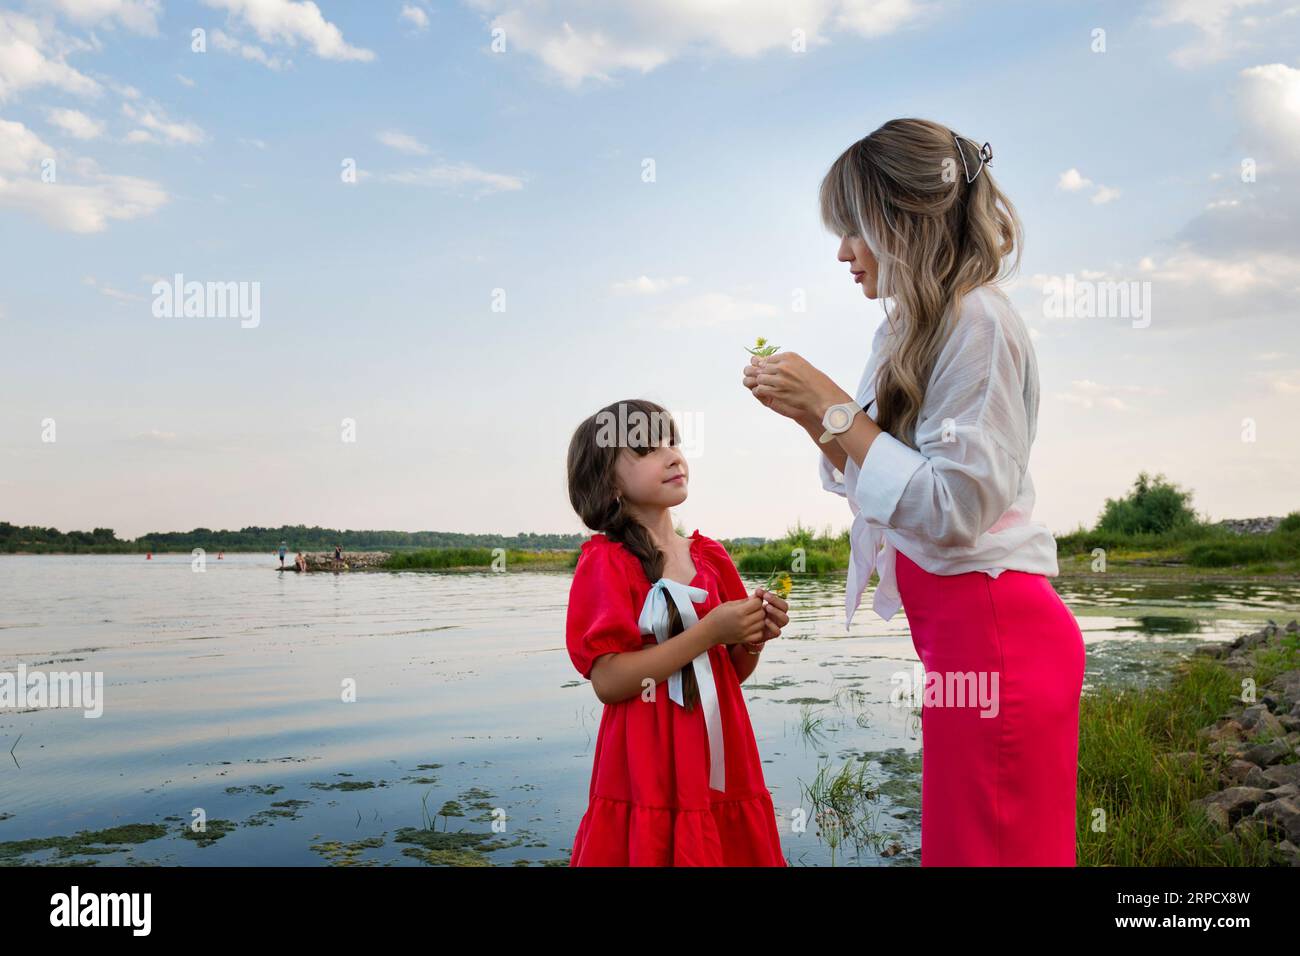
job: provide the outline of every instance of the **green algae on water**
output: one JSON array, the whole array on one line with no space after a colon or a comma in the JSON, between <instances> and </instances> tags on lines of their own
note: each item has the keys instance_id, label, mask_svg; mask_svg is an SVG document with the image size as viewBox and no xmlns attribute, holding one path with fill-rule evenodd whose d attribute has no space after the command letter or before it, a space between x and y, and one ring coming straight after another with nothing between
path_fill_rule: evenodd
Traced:
<instances>
[{"instance_id":1,"label":"green algae on water","mask_svg":"<svg viewBox=\"0 0 1300 956\"><path fill-rule=\"evenodd\" d=\"M491 834L481 833L445 832L405 827L398 831L393 842L416 844L402 850L403 855L419 860L429 865L442 866L491 866L490 862L479 851L491 838Z\"/></svg>"},{"instance_id":2,"label":"green algae on water","mask_svg":"<svg viewBox=\"0 0 1300 956\"><path fill-rule=\"evenodd\" d=\"M310 848L323 856L334 866L375 866L377 861L370 860L358 860L359 855L366 849L376 849L384 846L384 836L378 836L347 843L336 841L327 841L311 845Z\"/></svg>"},{"instance_id":3,"label":"green algae on water","mask_svg":"<svg viewBox=\"0 0 1300 956\"><path fill-rule=\"evenodd\" d=\"M95 831L80 831L70 836L35 838L0 843L0 864L11 865L25 856L51 849L56 850L55 859L64 860L80 854L109 854L123 851L134 845L160 838L166 835L166 827L160 824L128 824Z\"/></svg>"},{"instance_id":4,"label":"green algae on water","mask_svg":"<svg viewBox=\"0 0 1300 956\"><path fill-rule=\"evenodd\" d=\"M201 847L209 846L236 829L237 824L229 820L216 819L207 821L204 830L196 832L188 824L182 828L182 837L193 841Z\"/></svg>"},{"instance_id":5,"label":"green algae on water","mask_svg":"<svg viewBox=\"0 0 1300 956\"><path fill-rule=\"evenodd\" d=\"M378 786L387 786L386 781L381 781L377 784L372 781L356 781L347 780L334 783L312 782L307 785L311 788L325 790L354 791L372 789Z\"/></svg>"}]
</instances>

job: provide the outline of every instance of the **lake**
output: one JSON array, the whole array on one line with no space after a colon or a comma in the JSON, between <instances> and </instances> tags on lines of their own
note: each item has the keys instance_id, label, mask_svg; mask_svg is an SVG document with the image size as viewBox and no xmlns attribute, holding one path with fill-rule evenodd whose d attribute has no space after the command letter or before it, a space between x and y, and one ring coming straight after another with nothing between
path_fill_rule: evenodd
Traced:
<instances>
[{"instance_id":1,"label":"lake","mask_svg":"<svg viewBox=\"0 0 1300 956\"><path fill-rule=\"evenodd\" d=\"M0 671L55 670L103 672L103 716L87 718L80 707L0 710L0 864L85 863L104 865L565 865L587 799L594 741L602 706L567 658L564 633L568 572L279 574L272 556L231 554L195 574L188 555L0 556ZM784 849L792 866L919 864L920 710L890 704L891 676L917 664L903 613L884 623L871 612L869 590L847 636L843 627L843 575L795 580L791 624L744 686ZM1127 579L1111 573L1053 582L1081 622L1088 653L1085 684L1152 681L1196 645L1295 617L1300 587L1295 581L1217 584ZM92 841L57 839L110 828L126 828ZM830 788L830 779L843 771L855 786ZM344 682L355 682L355 702L344 701ZM191 827L197 809L207 822L201 834Z\"/></svg>"}]
</instances>

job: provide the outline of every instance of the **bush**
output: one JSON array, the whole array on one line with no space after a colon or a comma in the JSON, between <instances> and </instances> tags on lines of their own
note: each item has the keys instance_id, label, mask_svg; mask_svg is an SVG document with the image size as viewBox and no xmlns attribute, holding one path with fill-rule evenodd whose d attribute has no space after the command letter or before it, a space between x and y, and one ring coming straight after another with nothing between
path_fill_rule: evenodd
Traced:
<instances>
[{"instance_id":1,"label":"bush","mask_svg":"<svg viewBox=\"0 0 1300 956\"><path fill-rule=\"evenodd\" d=\"M1162 474L1151 479L1145 471L1139 474L1129 495L1120 499L1107 499L1097 525L1096 531L1126 534L1157 533L1161 534L1198 524L1198 518L1190 506L1192 493L1167 482Z\"/></svg>"}]
</instances>

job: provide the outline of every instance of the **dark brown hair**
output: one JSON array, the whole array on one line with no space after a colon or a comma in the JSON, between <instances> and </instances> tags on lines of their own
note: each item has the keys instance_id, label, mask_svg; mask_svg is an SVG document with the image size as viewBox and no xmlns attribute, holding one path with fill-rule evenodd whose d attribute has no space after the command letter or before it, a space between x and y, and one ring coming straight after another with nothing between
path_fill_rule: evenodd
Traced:
<instances>
[{"instance_id":1,"label":"dark brown hair","mask_svg":"<svg viewBox=\"0 0 1300 956\"><path fill-rule=\"evenodd\" d=\"M660 405L644 399L626 399L607 405L583 421L574 431L567 453L567 486L571 505L586 527L621 545L638 560L648 582L653 583L663 576L665 556L655 543L646 527L623 507L616 484L614 467L625 449L643 457L665 441L675 445L680 443L679 431L670 413ZM699 694L692 665L688 663L682 669L684 702L692 710ZM685 629L675 604L669 599L669 636L678 634ZM639 421L649 428L626 427Z\"/></svg>"}]
</instances>

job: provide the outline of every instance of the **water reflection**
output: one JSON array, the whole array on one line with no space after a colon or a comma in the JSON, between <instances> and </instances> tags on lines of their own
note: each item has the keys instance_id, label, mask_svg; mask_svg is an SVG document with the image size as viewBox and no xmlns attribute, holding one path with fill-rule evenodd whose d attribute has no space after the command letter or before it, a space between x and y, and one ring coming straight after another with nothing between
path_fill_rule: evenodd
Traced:
<instances>
[{"instance_id":1,"label":"water reflection","mask_svg":"<svg viewBox=\"0 0 1300 956\"><path fill-rule=\"evenodd\" d=\"M188 556L0 557L0 670L33 667L104 672L105 715L87 720L76 710L0 711L0 738L16 755L0 773L0 843L139 823L163 828L103 856L60 845L1 862L83 861L226 865L424 865L428 864L563 865L585 803L601 706L567 659L563 639L568 573L280 575L271 556L229 555L194 574ZM803 865L916 865L919 845L919 710L891 703L892 677L916 663L903 612L887 623L873 616L868 593L849 633L843 628L843 578L795 579L791 628L769 648L744 690L787 857ZM1162 680L1170 663L1197 645L1293 617L1300 600L1297 582L1189 584L1099 577L1054 581L1079 620L1089 650L1085 689L1100 683ZM186 830L196 811L221 824L200 841Z\"/></svg>"}]
</instances>

